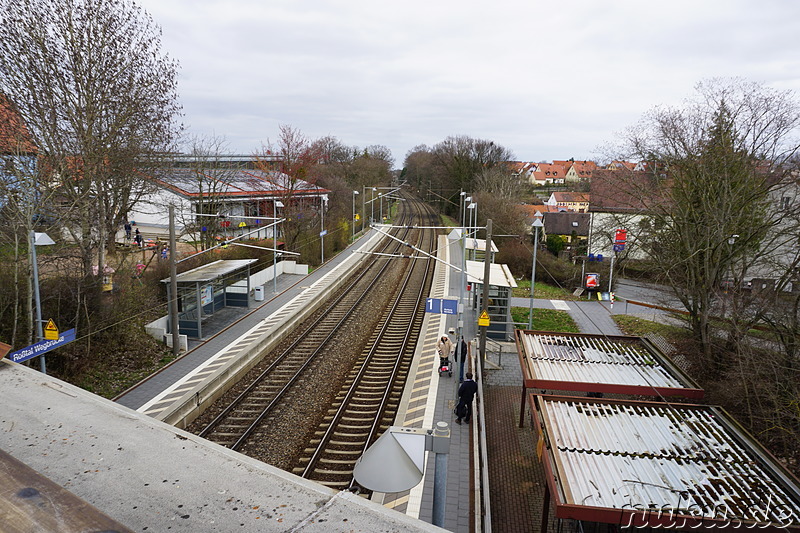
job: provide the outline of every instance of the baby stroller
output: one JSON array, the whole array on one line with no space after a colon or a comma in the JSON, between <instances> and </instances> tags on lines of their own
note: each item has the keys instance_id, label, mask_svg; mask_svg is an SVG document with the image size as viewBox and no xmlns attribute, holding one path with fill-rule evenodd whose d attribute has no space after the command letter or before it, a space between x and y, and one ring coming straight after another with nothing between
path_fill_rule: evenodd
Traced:
<instances>
[{"instance_id":1,"label":"baby stroller","mask_svg":"<svg viewBox=\"0 0 800 533\"><path fill-rule=\"evenodd\" d=\"M452 366L448 356L441 356L441 352L440 354L438 372L440 377L443 373L447 373L452 378Z\"/></svg>"}]
</instances>

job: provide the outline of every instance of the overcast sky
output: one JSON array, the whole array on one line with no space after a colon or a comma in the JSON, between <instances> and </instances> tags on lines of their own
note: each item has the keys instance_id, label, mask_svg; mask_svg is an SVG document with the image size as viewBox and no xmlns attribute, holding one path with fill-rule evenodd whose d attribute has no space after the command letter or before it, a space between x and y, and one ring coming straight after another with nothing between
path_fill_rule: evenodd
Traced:
<instances>
[{"instance_id":1,"label":"overcast sky","mask_svg":"<svg viewBox=\"0 0 800 533\"><path fill-rule=\"evenodd\" d=\"M232 152L248 154L277 137L279 124L292 125L311 140L331 134L348 146L385 145L391 149L399 169L408 151L418 144L434 145L452 134L496 141L513 152L518 160L599 159L598 148L657 104L678 104L691 94L696 83L706 78L738 76L776 88L800 90L800 0L605 0L547 0L478 2L471 0L332 1L312 0L137 0L163 29L162 50L180 62L179 92L190 134L225 136Z\"/></svg>"}]
</instances>

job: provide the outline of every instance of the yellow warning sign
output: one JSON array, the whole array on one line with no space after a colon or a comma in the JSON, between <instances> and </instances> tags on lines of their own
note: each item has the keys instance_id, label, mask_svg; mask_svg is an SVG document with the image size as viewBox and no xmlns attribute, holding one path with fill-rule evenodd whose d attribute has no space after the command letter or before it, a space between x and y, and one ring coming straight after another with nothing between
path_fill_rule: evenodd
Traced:
<instances>
[{"instance_id":1,"label":"yellow warning sign","mask_svg":"<svg viewBox=\"0 0 800 533\"><path fill-rule=\"evenodd\" d=\"M44 329L44 336L45 340L59 340L59 331L56 325L52 319L49 319Z\"/></svg>"},{"instance_id":2,"label":"yellow warning sign","mask_svg":"<svg viewBox=\"0 0 800 533\"><path fill-rule=\"evenodd\" d=\"M490 325L490 321L488 313L485 309L480 315L478 319L478 326L481 327L487 327Z\"/></svg>"}]
</instances>

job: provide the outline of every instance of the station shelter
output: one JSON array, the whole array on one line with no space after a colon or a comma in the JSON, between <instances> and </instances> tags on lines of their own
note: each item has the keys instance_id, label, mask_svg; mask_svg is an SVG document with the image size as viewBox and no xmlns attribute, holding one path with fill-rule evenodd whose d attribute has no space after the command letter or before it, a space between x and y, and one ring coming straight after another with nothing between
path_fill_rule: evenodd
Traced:
<instances>
[{"instance_id":1,"label":"station shelter","mask_svg":"<svg viewBox=\"0 0 800 533\"><path fill-rule=\"evenodd\" d=\"M249 307L250 267L258 259L242 259L240 260L219 260L177 275L177 296L179 320L179 334L184 334L191 338L203 338L203 322L224 307ZM169 278L160 280L166 284L168 301L172 298Z\"/></svg>"},{"instance_id":2,"label":"station shelter","mask_svg":"<svg viewBox=\"0 0 800 533\"><path fill-rule=\"evenodd\" d=\"M488 337L497 340L506 341L512 338L514 329L510 311L510 298L512 294L512 289L517 285L507 265L503 264L491 263L490 268L489 295L487 310L490 322L487 332ZM483 310L483 287L484 261L472 261L466 260L468 289L470 293L470 301L476 310Z\"/></svg>"},{"instance_id":3,"label":"station shelter","mask_svg":"<svg viewBox=\"0 0 800 533\"><path fill-rule=\"evenodd\" d=\"M486 240L471 237L467 237L464 242L465 252L465 257L469 260L483 262L486 254ZM499 250L493 240L491 246L491 251L490 262L494 263L495 257Z\"/></svg>"},{"instance_id":4,"label":"station shelter","mask_svg":"<svg viewBox=\"0 0 800 533\"><path fill-rule=\"evenodd\" d=\"M563 520L577 521L579 531L659 530L698 531L757 528L761 531L800 531L800 487L796 478L723 410L715 406L686 403L703 398L704 391L654 343L643 337L598 335L515 330L515 336L523 377L523 403L520 415L521 426L526 399L536 435L535 447L545 475L541 530L546 530L552 502L560 530Z\"/></svg>"}]
</instances>

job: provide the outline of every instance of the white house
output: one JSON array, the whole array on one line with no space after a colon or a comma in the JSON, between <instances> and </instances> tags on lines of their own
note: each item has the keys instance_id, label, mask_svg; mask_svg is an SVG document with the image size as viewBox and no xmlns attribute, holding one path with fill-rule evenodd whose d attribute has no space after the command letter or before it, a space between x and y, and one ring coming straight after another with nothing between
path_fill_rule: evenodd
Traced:
<instances>
[{"instance_id":1,"label":"white house","mask_svg":"<svg viewBox=\"0 0 800 533\"><path fill-rule=\"evenodd\" d=\"M169 225L169 206L174 206L176 215L176 233L183 240L198 240L198 232L212 223L212 217L197 216L201 213L225 216L213 222L222 226L225 232L234 235L269 225L275 216L281 216L280 208L292 205L308 205L319 210L327 201L330 191L301 180L296 180L278 171L266 171L244 168L217 168L205 169L172 167L147 177L154 185L153 192L135 205L129 216L133 228L138 229L145 239L168 239ZM264 239L272 237L272 229L265 228L263 232L259 232L253 235ZM120 241L124 237L124 230L117 234Z\"/></svg>"}]
</instances>

